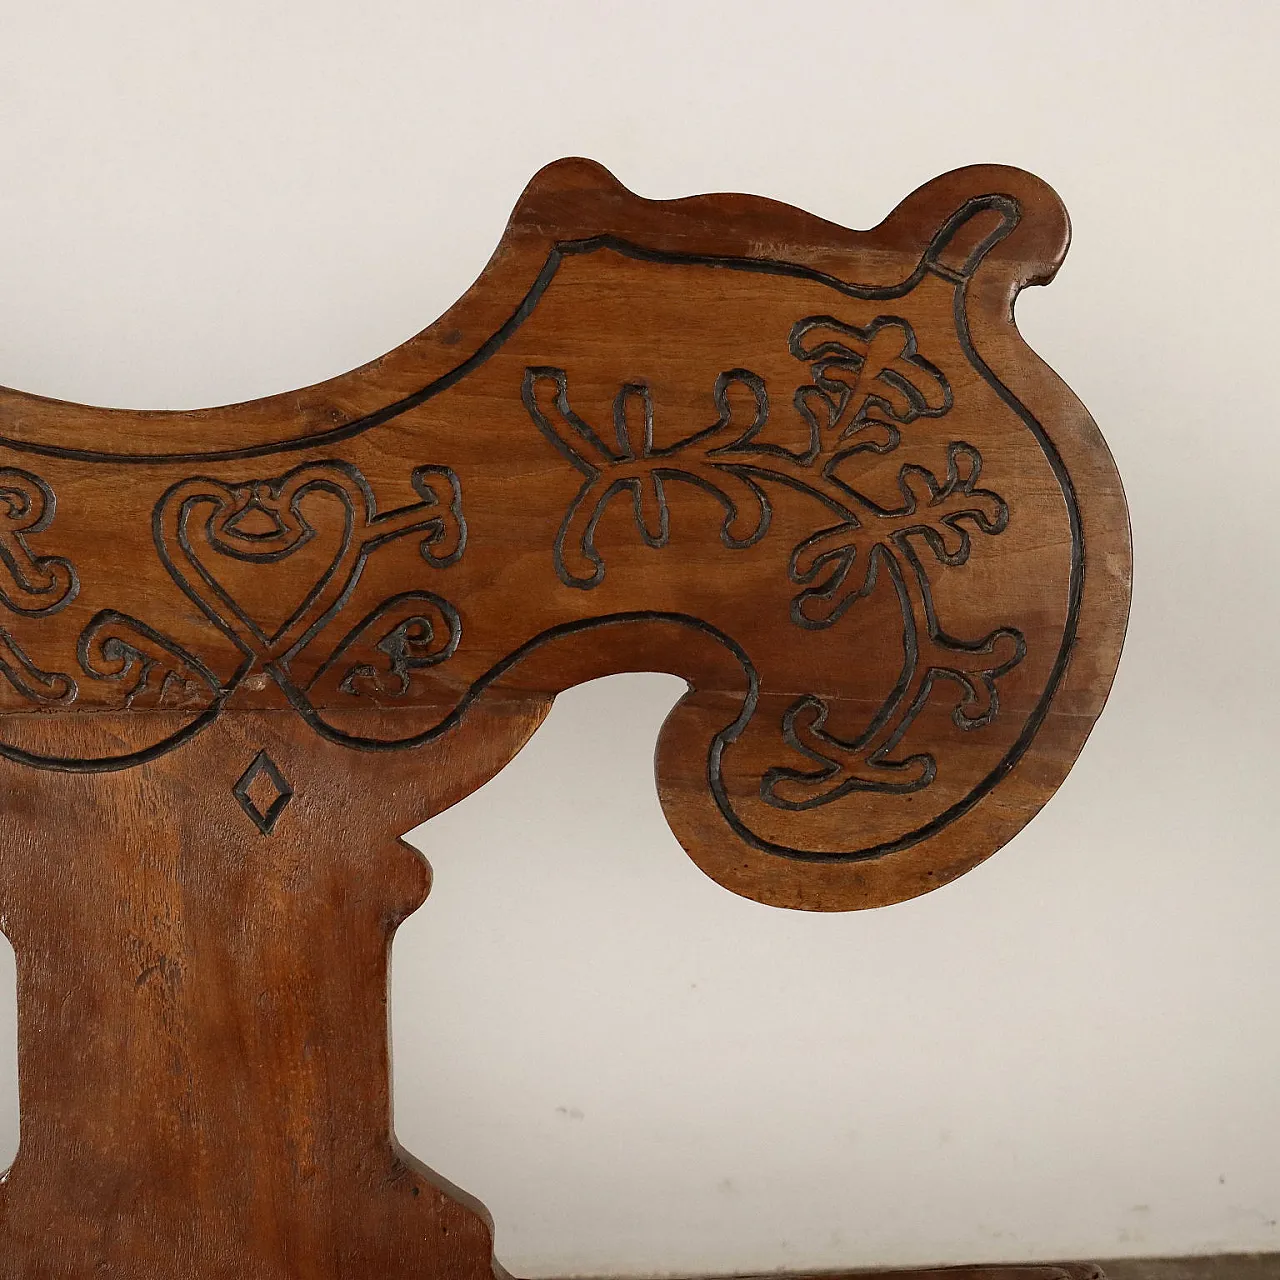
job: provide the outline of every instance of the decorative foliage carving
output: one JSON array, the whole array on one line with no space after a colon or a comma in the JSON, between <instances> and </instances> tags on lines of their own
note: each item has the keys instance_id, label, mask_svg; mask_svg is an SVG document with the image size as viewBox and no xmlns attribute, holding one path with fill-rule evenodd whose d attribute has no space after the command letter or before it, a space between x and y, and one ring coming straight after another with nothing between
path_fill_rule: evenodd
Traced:
<instances>
[{"instance_id":1,"label":"decorative foliage carving","mask_svg":"<svg viewBox=\"0 0 1280 1280\"><path fill-rule=\"evenodd\" d=\"M813 768L772 768L760 779L760 797L777 808L805 810L862 789L902 794L930 785L938 765L929 753L901 754L908 728L941 683L950 687L954 724L967 731L984 727L999 713L997 681L1024 657L1025 639L1011 627L997 627L975 641L951 636L936 617L927 562L951 568L969 560L974 533L997 536L1008 523L1008 506L996 492L979 487L982 457L969 443L951 441L941 477L913 460L899 467L896 499L883 506L858 486L858 457L897 452L907 423L946 415L953 400L945 375L921 355L908 322L885 314L862 326L815 314L794 325L787 346L810 376L790 397L805 442L798 448L769 438L771 403L764 379L744 367L722 372L711 389L716 420L666 445L655 440L653 395L642 381L622 384L614 400L610 433L599 432L573 408L563 368L528 367L520 394L535 426L584 477L551 549L557 574L568 586L587 591L602 582L606 565L595 540L602 515L619 494L629 500L639 538L655 550L670 542L672 494L682 485L710 493L724 508L719 540L734 551L752 547L769 534L778 486L805 494L824 511L826 523L791 549L791 621L809 631L830 627L886 578L897 595L902 619L903 670L890 696L858 734L846 738L829 727L829 704L814 693L798 699L782 716L781 735ZM178 586L245 656L231 678L219 678L201 659L140 620L110 609L97 613L81 635L77 652L81 670L95 680L120 682L123 706L214 713L253 668L264 670L318 729L308 696L323 681L340 693L373 702L408 698L415 673L445 661L458 648L462 622L452 603L420 589L392 595L353 627L300 689L290 665L347 604L369 555L389 541L415 535L425 564L441 569L457 561L467 542L458 479L446 466L419 467L409 478L419 501L383 513L359 468L334 460L301 464L278 476L233 482L197 475L171 485L154 507L153 536L159 556ZM12 469L0 473L0 501L10 509L10 529L0 529L0 557L17 586L1 598L28 613L47 612L71 599L79 584L67 560L32 556L23 534L47 528L54 506L52 491L38 477ZM50 703L74 701L76 681L40 669L0 630L0 673L22 696ZM245 599L232 584L227 565L253 565L268 573L309 547L304 574L290 564L280 590Z\"/></svg>"},{"instance_id":2,"label":"decorative foliage carving","mask_svg":"<svg viewBox=\"0 0 1280 1280\"><path fill-rule=\"evenodd\" d=\"M35 618L56 614L75 598L81 584L72 562L64 557L34 554L26 537L43 532L49 527L57 510L53 489L40 477L21 468L0 467L0 605L15 614ZM0 625L0 675L10 691L31 702L51 706L71 704L79 694L76 680L63 672L46 671L36 664L8 628Z\"/></svg>"},{"instance_id":3,"label":"decorative foliage carving","mask_svg":"<svg viewBox=\"0 0 1280 1280\"><path fill-rule=\"evenodd\" d=\"M305 463L276 478L231 484L200 476L173 485L155 507L154 532L158 552L177 583L218 628L230 636L247 656L233 684L258 665L299 705L307 701L290 674L290 664L347 604L369 556L380 546L410 535L418 536L421 559L435 570L454 564L466 548L466 528L458 479L447 466L421 466L409 478L419 502L380 513L373 492L361 472L349 463ZM407 592L389 598L353 629L319 668L310 685L346 655L362 647L380 621L388 625L374 646L386 663L385 671L370 661L354 662L339 682L339 690L356 696L367 691L401 697L408 691L412 672L444 660L455 651L462 627L457 612L448 602L430 592ZM320 548L319 567L295 606L268 622L242 601L218 573L218 557L266 568L281 563L314 541ZM288 581L297 591L297 571L290 567ZM323 512L325 527L319 527L314 513Z\"/></svg>"},{"instance_id":4,"label":"decorative foliage carving","mask_svg":"<svg viewBox=\"0 0 1280 1280\"><path fill-rule=\"evenodd\" d=\"M796 324L789 335L790 354L809 365L813 381L796 389L792 403L810 431L809 447L801 454L788 454L776 447L756 446L809 465L822 461L821 470L829 478L846 456L859 451L888 452L896 448L901 438L899 427L921 417L936 417L948 412L953 401L950 388L941 371L918 355L915 333L906 321L892 316L878 316L866 328L844 323L829 315L807 317Z\"/></svg>"},{"instance_id":5,"label":"decorative foliage carving","mask_svg":"<svg viewBox=\"0 0 1280 1280\"><path fill-rule=\"evenodd\" d=\"M791 401L806 430L807 444L800 450L769 440L770 401L763 378L743 368L719 375L711 393L718 415L714 423L665 446L655 444L653 396L642 382L622 386L613 403L613 444L572 408L564 369L530 366L523 377L522 400L536 427L585 477L559 529L552 554L558 576L569 586L588 590L602 582L606 566L596 543L597 526L610 502L622 492L630 495L637 529L646 546L663 548L670 538L669 488L679 482L713 493L725 509L720 541L732 550L750 547L765 537L772 521L770 486L782 486L805 494L838 519L793 547L787 573L799 590L790 603L792 622L808 630L832 627L855 602L870 595L884 572L896 592L902 616L903 669L891 694L859 736L847 741L827 729L828 704L815 694L802 697L783 714L783 739L818 766L811 770L772 768L761 780L760 797L777 808L800 809L826 804L857 789L901 793L924 788L936 778L937 762L926 752L900 758L894 753L939 681L954 685L953 722L966 732L989 724L998 712L997 681L1025 656L1025 638L1012 627L999 627L972 642L949 635L937 620L924 554L944 567L962 566L970 556L973 532L996 536L1007 526L1008 506L997 493L977 487L983 461L977 448L958 440L948 444L944 478L913 461L898 469L899 504L884 507L856 487L857 455L886 455L900 449L903 426L922 418L941 418L953 405L950 387L942 372L919 354L914 331L904 319L883 315L860 327L825 314L799 320L789 335L789 352L809 366L811 380L796 389Z\"/></svg>"},{"instance_id":6,"label":"decorative foliage carving","mask_svg":"<svg viewBox=\"0 0 1280 1280\"><path fill-rule=\"evenodd\" d=\"M738 549L756 544L771 526L772 506L762 480L805 492L848 523L857 523L860 495L838 474L844 462L861 452L886 453L898 447L902 426L920 417L940 417L952 406L951 391L942 373L918 355L913 329L902 319L881 316L863 329L826 316L810 316L794 325L788 342L793 355L809 364L812 381L797 388L792 401L807 430L808 446L797 451L761 437L770 419L770 400L763 378L741 367L720 374L712 388L717 421L666 446L655 445L652 395L644 383L625 384L613 405L613 446L572 408L564 369L528 367L522 386L522 401L538 429L586 478L563 520L553 551L557 574L568 585L588 590L604 579L605 566L595 543L597 526L608 504L621 492L630 492L639 536L652 548L666 546L670 531L669 484L693 484L713 494L726 509L720 537L726 546Z\"/></svg>"},{"instance_id":7,"label":"decorative foliage carving","mask_svg":"<svg viewBox=\"0 0 1280 1280\"><path fill-rule=\"evenodd\" d=\"M982 256L1018 222L1016 202L986 195L955 209L898 284L859 285L800 263L661 250L605 234L557 243L516 311L470 354L420 387L352 421L308 422L283 440L154 453L158 438L105 442L135 449L39 448L69 464L109 464L123 475L181 477L151 504L154 547L169 576L194 607L167 617L143 604L99 611L78 636L79 690L115 688L118 707L190 713L168 738L124 755L62 760L0 741L0 757L44 768L94 771L138 765L202 732L233 700L258 707L271 681L317 734L357 750L388 751L422 746L449 732L497 680L541 646L602 627L677 624L714 639L740 664L748 688L739 714L710 744L705 771L711 794L730 827L749 847L786 857L860 860L926 836L987 793L1029 747L1066 670L1079 610L1083 565L1075 498L1052 441L972 347L963 293ZM447 466L421 466L408 476L415 500L383 511L361 469L340 456L343 444L424 406L491 361L525 325L567 261L599 254L685 273L786 278L834 299L779 333L797 376L709 366L710 411L671 430L662 396L630 371L600 423L560 364L524 364L520 392L527 417L580 479L562 514L547 566L570 591L541 596L551 607L493 633L510 636L509 651L490 650L488 636L455 681L427 675L461 648L460 611L412 573L362 600L363 619L343 622L371 556L390 541L414 537L421 565L435 571L456 563L467 542L458 477ZM978 733L999 719L1006 678L1026 656L1027 640L1003 618L951 631L934 605L983 580L960 572L978 547L1005 532L1011 514L976 445L991 439L980 421L943 435L954 395L947 375L920 350L908 295L925 282L930 290L955 289L948 359L983 398L994 392L1020 436L1018 460L1034 449L1060 483L1071 540L1066 622L1038 663L1025 706L963 758L988 761L986 774L915 831L871 847L836 852L766 839L734 807L748 794L781 811L808 811L854 793L909 794L930 786L946 766L946 716L960 733ZM709 506L694 491L714 498L717 524L702 529L731 553L772 558L779 578L778 620L809 635L839 627L849 610L861 608L876 645L874 711L824 657L802 684L781 685L756 642L701 606L687 565L672 576L684 594L611 591L601 611L585 596L616 572L600 529L665 549L682 519L705 518ZM36 618L70 604L80 586L73 566L35 542L53 519L53 490L30 471L0 470L0 605ZM0 633L0 690L38 706L67 705L77 697L76 678L41 668L7 631ZM237 460L303 449L340 455L232 480ZM976 216L999 223L962 254L949 251L958 228ZM405 419L372 451L380 470L401 451L412 425ZM476 613L488 610L486 559L466 581ZM528 489L505 500L543 512L549 493ZM770 730L792 750L785 761L764 755ZM202 623L232 643L201 642ZM484 520L504 514L488 492ZM597 386L601 361L583 355ZM394 706L406 715L360 714ZM548 352L541 333L529 351ZM849 302L857 318L834 314ZM718 609L726 593L711 582Z\"/></svg>"},{"instance_id":8,"label":"decorative foliage carving","mask_svg":"<svg viewBox=\"0 0 1280 1280\"><path fill-rule=\"evenodd\" d=\"M740 421L739 406L747 401L752 422L745 427L738 426L736 443L750 438L768 418L768 402L763 380L745 370L731 370L717 378L713 394L720 416L715 424L663 449L654 446L652 397L644 384L624 384L614 400L613 414L614 445L609 444L571 408L564 369L530 367L525 373L521 399L537 427L586 478L564 518L553 549L557 574L566 585L589 590L603 580L606 566L595 544L596 528L608 504L620 493L630 493L637 528L645 544L656 549L667 545L670 533L669 484L694 484L715 496L726 509L720 535L728 547L750 547L767 532L772 511L766 494L741 467L719 457L730 445L712 446Z\"/></svg>"}]
</instances>

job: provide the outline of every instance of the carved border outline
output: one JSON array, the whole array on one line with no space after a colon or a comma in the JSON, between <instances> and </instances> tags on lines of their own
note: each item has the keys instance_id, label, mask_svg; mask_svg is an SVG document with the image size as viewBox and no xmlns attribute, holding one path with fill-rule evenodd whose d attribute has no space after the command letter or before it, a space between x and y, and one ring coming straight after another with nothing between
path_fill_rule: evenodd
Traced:
<instances>
[{"instance_id":1,"label":"carved border outline","mask_svg":"<svg viewBox=\"0 0 1280 1280\"><path fill-rule=\"evenodd\" d=\"M793 849L759 837L745 825L730 806L720 773L723 750L739 736L758 703L758 676L746 652L735 640L704 621L687 615L643 611L590 618L548 629L518 648L470 685L453 711L429 731L391 742L362 739L325 726L298 690L284 692L310 725L328 739L362 750L395 750L421 746L451 728L492 681L538 646L566 634L626 621L671 621L691 626L724 644L742 665L750 686L740 714L714 738L707 762L708 785L724 818L738 837L754 849L796 861L827 863L869 861L912 846L938 833L984 798L1016 765L1037 735L1065 673L1076 639L1083 593L1085 550L1077 494L1062 457L1039 421L1003 383L977 351L970 335L966 302L970 277L989 251L1021 221L1021 204L1010 195L992 194L967 199L937 230L911 274L893 286L861 286L799 264L777 260L653 250L610 233L556 243L527 293L510 316L471 356L411 395L342 426L291 440L227 450L162 454L132 454L68 448L0 437L0 449L93 463L152 464L242 460L310 449L345 441L408 412L454 386L497 353L530 316L566 258L608 249L638 261L733 270L811 280L846 296L866 300L894 299L909 293L929 273L954 285L953 315L959 344L970 364L1032 434L1056 477L1065 501L1072 541L1067 613L1061 644L1043 691L1018 737L993 770L961 799L927 823L891 841L851 852L825 853ZM167 741L125 756L100 760L56 760L0 744L0 756L39 768L76 772L114 771L143 763L179 746L216 719L237 682L234 676L209 708ZM958 270L937 261L956 230L974 214L989 210L1002 214L1002 222L975 247Z\"/></svg>"},{"instance_id":2,"label":"carved border outline","mask_svg":"<svg viewBox=\"0 0 1280 1280\"><path fill-rule=\"evenodd\" d=\"M925 248L915 268L903 281L888 286L862 286L815 269L778 259L701 254L651 249L620 236L605 234L555 243L538 275L510 317L466 359L410 395L341 426L282 441L221 450L162 453L130 453L70 448L0 436L0 447L18 452L92 463L142 464L189 463L242 460L319 448L346 441L422 405L452 387L487 362L530 317L565 259L609 249L637 261L669 265L701 266L802 279L823 285L845 296L866 300L890 300L910 293L926 274L935 274L957 284L966 279L993 245L1007 236L1021 219L1021 208L1015 197L992 194L969 198L946 219ZM989 210L1000 213L1004 219L970 254L962 270L954 271L936 260L956 230L977 213Z\"/></svg>"}]
</instances>

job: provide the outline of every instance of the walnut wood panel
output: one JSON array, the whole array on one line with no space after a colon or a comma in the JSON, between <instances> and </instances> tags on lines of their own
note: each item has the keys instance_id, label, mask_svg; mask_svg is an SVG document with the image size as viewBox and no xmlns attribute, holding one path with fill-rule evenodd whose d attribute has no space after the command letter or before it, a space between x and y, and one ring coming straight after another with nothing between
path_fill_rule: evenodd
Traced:
<instances>
[{"instance_id":1,"label":"walnut wood panel","mask_svg":"<svg viewBox=\"0 0 1280 1280\"><path fill-rule=\"evenodd\" d=\"M828 911L880 906L934 889L981 862L1033 817L1064 777L1106 700L1129 605L1129 541L1123 493L1107 448L1083 406L1021 340L1011 315L1018 290L1051 279L1068 247L1068 218L1053 191L1025 172L992 166L960 170L925 185L871 232L851 232L774 202L730 194L656 203L631 195L596 164L570 159L534 178L483 276L442 319L382 359L324 384L251 403L177 414L97 409L0 389L0 919L18 954L21 1152L0 1193L0 1276L401 1277L487 1274L492 1243L483 1213L400 1150L390 1134L385 963L393 927L425 898L430 872L396 837L482 784L516 754L561 689L608 672L662 669L690 682L660 735L656 774L666 816L695 863L732 891L775 905Z\"/></svg>"}]
</instances>

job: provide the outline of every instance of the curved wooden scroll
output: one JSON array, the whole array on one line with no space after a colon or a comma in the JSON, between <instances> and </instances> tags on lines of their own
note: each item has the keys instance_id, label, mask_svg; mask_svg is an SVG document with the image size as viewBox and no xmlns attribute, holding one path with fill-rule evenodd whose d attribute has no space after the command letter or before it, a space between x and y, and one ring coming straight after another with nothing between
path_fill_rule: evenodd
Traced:
<instances>
[{"instance_id":1,"label":"curved wooden scroll","mask_svg":"<svg viewBox=\"0 0 1280 1280\"><path fill-rule=\"evenodd\" d=\"M428 869L396 837L490 778L521 748L560 689L611 671L664 669L690 680L658 743L658 786L670 824L697 865L732 891L776 905L828 910L884 905L940 886L991 854L1034 815L1067 773L1105 699L1121 648L1129 591L1129 535L1121 484L1101 436L1080 403L1022 341L1011 318L1018 290L1051 279L1068 246L1066 211L1046 185L1013 168L964 169L928 183L871 232L850 232L775 202L726 194L664 203L637 199L595 164L570 159L535 177L479 282L438 322L377 362L318 386L242 405L180 414L93 409L0 390L0 754L5 794L0 903L19 966L21 1152L0 1194L0 1276L464 1276L490 1269L488 1225L390 1138L385 955L394 926L426 896Z\"/></svg>"}]
</instances>

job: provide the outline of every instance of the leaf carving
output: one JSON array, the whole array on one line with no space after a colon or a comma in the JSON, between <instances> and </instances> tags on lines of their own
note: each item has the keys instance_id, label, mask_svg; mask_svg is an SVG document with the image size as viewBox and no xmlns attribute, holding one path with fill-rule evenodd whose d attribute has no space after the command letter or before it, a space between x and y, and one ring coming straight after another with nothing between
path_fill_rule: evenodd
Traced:
<instances>
[{"instance_id":1,"label":"leaf carving","mask_svg":"<svg viewBox=\"0 0 1280 1280\"><path fill-rule=\"evenodd\" d=\"M568 396L567 373L560 368L532 367L526 370L521 394L525 407L538 429L586 478L564 517L553 551L557 574L566 585L588 590L603 580L606 566L595 542L598 524L610 502L621 494L629 494L638 534L648 547L666 547L670 536L669 484L690 484L714 496L724 508L720 539L730 548L743 548L760 540L768 530L772 511L765 491L743 466L719 460L716 454L758 431L768 412L763 380L745 370L728 371L717 380L714 397L721 414L715 423L666 448L655 446L652 394L643 383L624 384L614 399L612 445L573 409ZM738 419L745 401L754 407L752 422L744 426Z\"/></svg>"},{"instance_id":2,"label":"leaf carving","mask_svg":"<svg viewBox=\"0 0 1280 1280\"><path fill-rule=\"evenodd\" d=\"M1008 506L997 493L977 487L983 461L977 449L965 442L952 442L947 449L945 478L940 482L932 471L916 464L903 464L898 474L899 506L882 507L866 495L850 490L865 515L821 530L794 547L788 571L792 581L805 587L792 602L792 619L799 625L814 629L834 624L857 599L865 597L875 585L879 559L875 548L915 555L908 541L917 537L939 563L949 566L964 565L971 552L973 531L994 535L1003 531L1008 522Z\"/></svg>"},{"instance_id":3,"label":"leaf carving","mask_svg":"<svg viewBox=\"0 0 1280 1280\"><path fill-rule=\"evenodd\" d=\"M998 627L974 642L950 636L936 617L926 560L951 569L968 562L975 534L996 536L1008 526L1009 507L996 491L980 487L982 455L964 440L948 443L942 476L915 462L904 462L896 474L896 492L883 503L858 487L857 455L892 453L901 446L903 425L945 415L953 405L951 387L942 372L919 353L912 326L900 317L881 315L862 326L817 314L796 322L787 340L791 355L809 366L811 381L797 388L792 403L808 434L805 449L790 448L764 437L771 407L764 381L746 368L720 373L712 391L718 419L664 447L655 444L653 399L645 383L629 382L615 396L611 434L597 430L572 407L565 369L533 366L525 371L522 400L536 427L585 478L567 510L552 550L557 573L567 585L590 590L602 581L606 567L596 543L597 525L611 500L629 494L638 536L651 549L667 546L671 530L670 485L679 481L715 495L725 509L720 538L727 548L749 547L765 536L771 524L770 486L780 485L807 494L823 506L828 522L793 547L786 571L799 590L791 602L791 619L804 630L827 629L888 577L902 615L904 664L894 690L863 731L846 737L828 724L831 708L820 696L806 695L784 712L781 736L816 768L769 770L761 780L761 798L780 808L809 808L862 789L904 793L930 785L937 763L928 753L900 754L902 739L936 687L950 687L953 723L966 732L989 724L999 710L996 682L1025 656L1025 639L1012 627Z\"/></svg>"}]
</instances>

